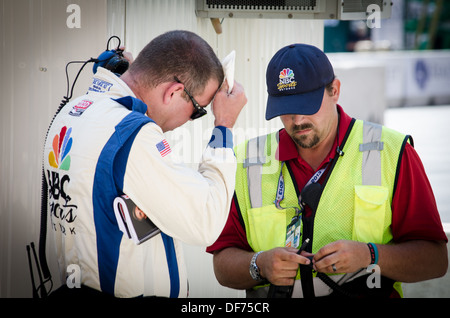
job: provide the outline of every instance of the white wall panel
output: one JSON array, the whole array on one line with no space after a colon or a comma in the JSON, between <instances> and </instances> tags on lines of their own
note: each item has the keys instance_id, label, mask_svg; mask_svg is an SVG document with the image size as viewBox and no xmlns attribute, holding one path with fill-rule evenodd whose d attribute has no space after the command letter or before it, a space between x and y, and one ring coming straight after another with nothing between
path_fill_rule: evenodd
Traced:
<instances>
[{"instance_id":1,"label":"white wall panel","mask_svg":"<svg viewBox=\"0 0 450 318\"><path fill-rule=\"evenodd\" d=\"M25 246L31 241L38 242L40 219L40 205L41 173L44 138L50 122L66 91L65 64L72 60L86 60L99 54L106 47L106 0L91 1L87 0L0 0L0 68L2 72L0 79L0 219L0 297L31 297L31 285ZM81 7L81 28L67 28L67 6L74 3ZM78 95L86 91L91 79L90 65L79 78L74 95ZM69 70L72 81L79 66L72 66Z\"/></svg>"}]
</instances>

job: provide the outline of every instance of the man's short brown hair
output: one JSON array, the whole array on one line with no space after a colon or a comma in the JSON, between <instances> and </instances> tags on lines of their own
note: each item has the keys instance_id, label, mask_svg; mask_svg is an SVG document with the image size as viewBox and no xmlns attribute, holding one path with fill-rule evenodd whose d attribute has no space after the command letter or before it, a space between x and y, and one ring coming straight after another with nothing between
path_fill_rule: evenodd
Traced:
<instances>
[{"instance_id":1,"label":"man's short brown hair","mask_svg":"<svg viewBox=\"0 0 450 318\"><path fill-rule=\"evenodd\" d=\"M206 86L207 82L211 79L216 79L220 85L223 81L224 77L223 69L221 63L211 47L204 39L192 32L188 31L175 30L163 34L155 38L145 46L131 65L129 70L136 78L139 84L149 87L155 87L161 83L174 81L175 76L185 85L187 90L193 95L201 94Z\"/></svg>"}]
</instances>

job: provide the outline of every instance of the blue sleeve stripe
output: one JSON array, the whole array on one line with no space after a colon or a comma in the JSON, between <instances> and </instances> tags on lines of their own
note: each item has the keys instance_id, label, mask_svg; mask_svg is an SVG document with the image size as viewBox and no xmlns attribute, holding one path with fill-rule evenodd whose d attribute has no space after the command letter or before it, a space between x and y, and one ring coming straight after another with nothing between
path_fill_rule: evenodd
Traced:
<instances>
[{"instance_id":1,"label":"blue sleeve stripe","mask_svg":"<svg viewBox=\"0 0 450 318\"><path fill-rule=\"evenodd\" d=\"M161 233L162 238L164 245L166 254L166 258L168 266L170 278L170 298L177 298L179 295L180 287L180 283L178 267L173 239L162 232Z\"/></svg>"},{"instance_id":2,"label":"blue sleeve stripe","mask_svg":"<svg viewBox=\"0 0 450 318\"><path fill-rule=\"evenodd\" d=\"M209 146L213 148L229 148L233 149L233 136L231 130L223 126L216 126L213 130L212 136L209 142Z\"/></svg>"},{"instance_id":3,"label":"blue sleeve stripe","mask_svg":"<svg viewBox=\"0 0 450 318\"><path fill-rule=\"evenodd\" d=\"M136 112L132 112L117 125L115 133L111 136L101 153L96 168L93 191L94 219L96 230L99 274L101 291L114 295L116 273L119 259L120 244L123 234L119 229L116 221L113 209L113 201L115 197L122 194L124 177L129 152L136 136L141 127L152 120ZM163 233L161 233L166 255L170 278L170 298L179 297L180 283L178 266L173 239Z\"/></svg>"},{"instance_id":4,"label":"blue sleeve stripe","mask_svg":"<svg viewBox=\"0 0 450 318\"><path fill-rule=\"evenodd\" d=\"M123 182L129 151L136 135L142 126L152 120L136 112L132 112L127 116L116 126L116 130L110 138L102 150L97 163L94 179L92 199L93 203L93 213L96 232L98 267L101 291L114 295L115 280L119 258L120 245L123 234L119 229L115 217L113 207L113 202L116 196L122 194Z\"/></svg>"}]
</instances>

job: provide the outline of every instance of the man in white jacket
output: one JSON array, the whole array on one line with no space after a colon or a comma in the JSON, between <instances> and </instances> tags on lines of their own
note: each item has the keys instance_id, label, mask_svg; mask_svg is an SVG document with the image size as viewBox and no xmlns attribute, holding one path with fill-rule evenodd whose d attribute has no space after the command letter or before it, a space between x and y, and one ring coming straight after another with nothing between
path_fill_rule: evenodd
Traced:
<instances>
[{"instance_id":1,"label":"man in white jacket","mask_svg":"<svg viewBox=\"0 0 450 318\"><path fill-rule=\"evenodd\" d=\"M142 51L127 71L120 77L99 66L87 94L75 99L64 107L55 118L48 133L44 154L44 171L48 187L48 196L51 231L55 237L59 267L64 279L69 265L79 265L82 287L118 297L158 296L167 297L187 297L188 283L180 242L206 246L212 244L220 234L226 221L234 189L236 162L233 151L231 130L246 100L242 86L235 82L232 93L227 94L222 66L210 46L195 34L185 31L172 31L155 38ZM216 120L211 141L205 150L197 172L177 162L163 134L205 114L205 108L213 99L212 110ZM113 199L122 194L127 194L162 232L138 246L124 235L118 227L113 208Z\"/></svg>"}]
</instances>

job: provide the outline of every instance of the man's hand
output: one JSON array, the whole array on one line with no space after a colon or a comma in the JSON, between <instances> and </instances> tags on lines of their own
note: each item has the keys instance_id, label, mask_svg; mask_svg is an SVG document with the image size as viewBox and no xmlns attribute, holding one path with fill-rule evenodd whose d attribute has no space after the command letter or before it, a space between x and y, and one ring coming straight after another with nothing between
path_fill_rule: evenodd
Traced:
<instances>
[{"instance_id":1,"label":"man's hand","mask_svg":"<svg viewBox=\"0 0 450 318\"><path fill-rule=\"evenodd\" d=\"M267 279L274 285L283 286L293 285L300 264L305 265L309 265L310 260L304 256L307 252L303 252L301 255L296 254L298 250L294 248L290 247L283 248L279 247L264 252L259 255L256 262L260 270L260 274Z\"/></svg>"},{"instance_id":2,"label":"man's hand","mask_svg":"<svg viewBox=\"0 0 450 318\"><path fill-rule=\"evenodd\" d=\"M236 82L235 81L233 89L229 95L227 92L229 86L225 83L217 93L214 99L212 106L212 111L215 117L215 121L214 122L215 126L223 126L228 128L232 128L234 126L240 112L247 102L243 86Z\"/></svg>"},{"instance_id":3,"label":"man's hand","mask_svg":"<svg viewBox=\"0 0 450 318\"><path fill-rule=\"evenodd\" d=\"M125 51L125 46L121 46L118 48L124 52L122 53L125 59L128 60L129 64L131 65L133 63L134 59L132 53L130 52Z\"/></svg>"},{"instance_id":4,"label":"man's hand","mask_svg":"<svg viewBox=\"0 0 450 318\"><path fill-rule=\"evenodd\" d=\"M394 244L377 244L378 254L379 254L378 263L383 276L402 282L407 282L411 283L439 277L445 275L448 265L448 259L446 242L440 241L412 240ZM344 240L339 240L326 245L319 250L314 256L313 263L315 270L322 272L333 272L333 263L338 273L351 273L368 266L371 260L369 248L366 243Z\"/></svg>"},{"instance_id":5,"label":"man's hand","mask_svg":"<svg viewBox=\"0 0 450 318\"><path fill-rule=\"evenodd\" d=\"M368 266L371 260L369 249L366 243L359 242L355 241L339 240L326 245L323 247L315 254L313 263L316 271L330 273L336 272L343 273L351 273ZM333 269L333 265L336 270Z\"/></svg>"}]
</instances>

